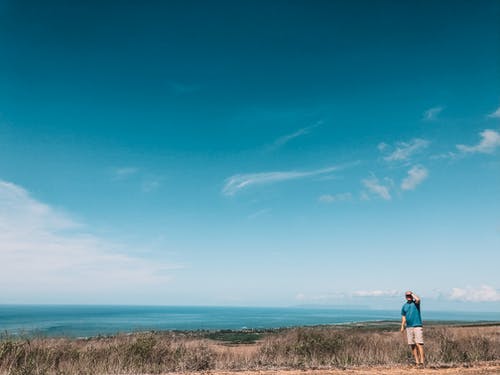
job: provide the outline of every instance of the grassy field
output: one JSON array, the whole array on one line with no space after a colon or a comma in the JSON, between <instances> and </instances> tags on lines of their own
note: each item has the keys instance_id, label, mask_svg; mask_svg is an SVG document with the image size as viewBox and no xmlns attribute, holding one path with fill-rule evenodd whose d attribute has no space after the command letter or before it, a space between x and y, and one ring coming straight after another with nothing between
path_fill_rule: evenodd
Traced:
<instances>
[{"instance_id":1,"label":"grassy field","mask_svg":"<svg viewBox=\"0 0 500 375\"><path fill-rule=\"evenodd\" d=\"M169 372L234 371L304 370L374 368L400 368L413 362L398 323L384 322L373 324L293 328L288 329L256 331L252 330L238 331L151 332L84 339L52 338L37 338L27 339L4 337L0 340L0 374L157 374ZM469 367L475 364L496 363L500 360L500 325L443 325L436 324L425 327L425 344L428 367L437 368Z\"/></svg>"}]
</instances>

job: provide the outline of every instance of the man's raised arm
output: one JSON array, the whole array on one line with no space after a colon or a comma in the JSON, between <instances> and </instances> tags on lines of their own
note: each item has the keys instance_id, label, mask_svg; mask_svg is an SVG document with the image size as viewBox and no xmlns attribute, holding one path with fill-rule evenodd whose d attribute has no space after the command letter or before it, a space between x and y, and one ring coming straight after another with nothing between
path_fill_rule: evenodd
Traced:
<instances>
[{"instance_id":1,"label":"man's raised arm","mask_svg":"<svg viewBox=\"0 0 500 375\"><path fill-rule=\"evenodd\" d=\"M417 305L418 304L419 304L421 300L419 296L418 296L414 293L412 291L412 297Z\"/></svg>"}]
</instances>

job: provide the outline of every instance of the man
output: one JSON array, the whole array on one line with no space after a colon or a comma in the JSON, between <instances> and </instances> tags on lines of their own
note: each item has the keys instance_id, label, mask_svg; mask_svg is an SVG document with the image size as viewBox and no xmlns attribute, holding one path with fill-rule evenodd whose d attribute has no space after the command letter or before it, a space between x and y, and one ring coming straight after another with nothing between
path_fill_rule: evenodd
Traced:
<instances>
[{"instance_id":1,"label":"man","mask_svg":"<svg viewBox=\"0 0 500 375\"><path fill-rule=\"evenodd\" d=\"M423 332L421 315L420 311L421 299L411 291L407 291L405 294L406 302L403 306L401 312L402 317L401 326L401 332L403 332L406 326L408 344L411 348L417 366L423 366L424 364Z\"/></svg>"}]
</instances>

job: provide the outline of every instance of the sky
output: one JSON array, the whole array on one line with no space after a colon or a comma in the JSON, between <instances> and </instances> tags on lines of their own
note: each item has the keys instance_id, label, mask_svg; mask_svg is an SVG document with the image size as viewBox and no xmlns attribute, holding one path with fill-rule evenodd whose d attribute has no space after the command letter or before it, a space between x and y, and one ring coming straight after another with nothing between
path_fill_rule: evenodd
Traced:
<instances>
[{"instance_id":1,"label":"sky","mask_svg":"<svg viewBox=\"0 0 500 375\"><path fill-rule=\"evenodd\" d=\"M0 303L24 303L276 306L316 305L391 308L402 303L404 290L414 290L429 307L500 312L500 3L496 1L280 1L51 1L0 1Z\"/></svg>"}]
</instances>

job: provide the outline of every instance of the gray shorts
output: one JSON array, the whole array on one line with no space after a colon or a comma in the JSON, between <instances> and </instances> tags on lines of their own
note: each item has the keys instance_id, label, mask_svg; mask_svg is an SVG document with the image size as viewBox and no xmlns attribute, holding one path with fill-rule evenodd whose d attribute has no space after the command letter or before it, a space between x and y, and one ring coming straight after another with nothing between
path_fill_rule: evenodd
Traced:
<instances>
[{"instance_id":1,"label":"gray shorts","mask_svg":"<svg viewBox=\"0 0 500 375\"><path fill-rule=\"evenodd\" d=\"M408 345L423 344L424 344L423 335L423 328L421 327L407 327L406 330L408 342Z\"/></svg>"}]
</instances>

